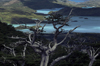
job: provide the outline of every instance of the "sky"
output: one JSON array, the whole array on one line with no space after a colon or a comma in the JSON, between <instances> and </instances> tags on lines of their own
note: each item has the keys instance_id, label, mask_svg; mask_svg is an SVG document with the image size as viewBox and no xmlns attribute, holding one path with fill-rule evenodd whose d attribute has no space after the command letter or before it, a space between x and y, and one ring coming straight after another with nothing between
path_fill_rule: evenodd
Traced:
<instances>
[{"instance_id":1,"label":"sky","mask_svg":"<svg viewBox=\"0 0 100 66\"><path fill-rule=\"evenodd\" d=\"M87 0L69 0L72 1L76 2L80 2L89 1Z\"/></svg>"}]
</instances>

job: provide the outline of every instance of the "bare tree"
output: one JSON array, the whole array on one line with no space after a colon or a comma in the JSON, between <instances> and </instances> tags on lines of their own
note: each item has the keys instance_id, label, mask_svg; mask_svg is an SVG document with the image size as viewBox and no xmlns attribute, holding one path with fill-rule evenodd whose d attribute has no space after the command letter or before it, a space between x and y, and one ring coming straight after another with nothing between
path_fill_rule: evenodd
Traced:
<instances>
[{"instance_id":1,"label":"bare tree","mask_svg":"<svg viewBox=\"0 0 100 66\"><path fill-rule=\"evenodd\" d=\"M76 28L80 27L78 26L76 27L71 30L68 31L63 39L60 41L57 40L59 34L63 32L63 31L62 27L65 26L68 21L69 21L71 13L72 13L72 9L69 14L63 23L58 27L55 25L57 25L57 21L56 23L55 19L51 18L53 26L55 30L54 37L53 36L53 40L54 41L50 42L46 45L41 41L36 40L36 39L39 33L40 34L42 31L43 33L43 30L45 26L46 25L42 26L41 30L40 27L40 25L41 21L37 22L36 21L36 25L34 29L33 28L29 29L34 32L32 34L31 32L28 36L28 40L27 38L16 37L12 37L10 38L23 40L25 41L20 41L19 44L24 43L24 49L22 54L21 54L24 59L25 57L25 51L28 44L36 53L37 53L41 55L41 61L40 66L48 66L49 58L49 57L51 54L52 53L57 49L57 47L63 43L71 32L73 32ZM55 59L54 60L50 65L51 66L52 66L57 62L70 56L73 52L74 51L72 51L68 52L68 55L66 55L59 57ZM10 49L12 55L13 54L15 57L16 55L14 49L15 48L11 48L4 45L4 47ZM21 65L24 66L24 63ZM66 50L68 51L70 50Z\"/></svg>"},{"instance_id":2,"label":"bare tree","mask_svg":"<svg viewBox=\"0 0 100 66\"><path fill-rule=\"evenodd\" d=\"M48 66L48 62L49 62L49 57L51 53L53 53L57 47L57 46L61 45L64 41L66 39L70 32L74 31L78 26L68 32L62 41L61 41L59 43L57 42L57 37L62 32L62 30L60 32L59 29L60 29L60 27L63 27L61 26L57 28L57 27L54 26L56 28L56 31L54 36L54 41L49 43L48 46L46 46L41 41L34 41L35 40L35 37L33 36L33 37L31 37L32 34L29 35L29 41L27 41L30 44L30 47L32 47L35 50L35 52L39 53L39 54L41 54L42 59L41 59L41 63L40 66ZM34 31L34 35L36 36L35 34L37 34L38 32L36 32L37 30ZM51 43L53 44L53 46L51 46ZM61 60L63 57L60 57ZM70 55L72 52L69 54ZM33 41L34 41L34 42Z\"/></svg>"},{"instance_id":3,"label":"bare tree","mask_svg":"<svg viewBox=\"0 0 100 66\"><path fill-rule=\"evenodd\" d=\"M41 56L41 61L40 66L48 66L49 58L50 54L54 52L57 47L58 46L62 44L66 39L69 34L70 33L76 29L78 27L80 26L78 26L71 30L67 32L67 33L63 39L59 42L57 40L58 35L61 33L62 33L62 29L61 29L66 23L67 22L69 21L70 15L72 11L71 9L71 11L66 19L61 26L58 27L57 28L55 23L52 18L52 21L53 27L56 29L54 34L54 38L53 38L54 40L55 41L51 42L46 45L41 42L43 41L35 41L37 35L41 32L42 32L45 25L41 28L43 29L39 29L39 28L41 21L40 22L36 22L36 26L35 29L30 29L35 33L33 34L29 34L29 40L26 41L29 43L30 47L32 47L33 48L35 52L39 53ZM67 57L70 55L71 55L72 52L70 52L67 56L63 56L56 59L55 60L55 61L52 62L51 66L53 66L55 62L56 61L58 61ZM52 43L52 47L51 45Z\"/></svg>"},{"instance_id":4,"label":"bare tree","mask_svg":"<svg viewBox=\"0 0 100 66\"><path fill-rule=\"evenodd\" d=\"M92 66L96 59L96 57L98 57L100 53L100 48L97 48L96 51L93 47L89 47L89 49L87 49L87 52L89 56L90 60L90 61L88 66Z\"/></svg>"},{"instance_id":5,"label":"bare tree","mask_svg":"<svg viewBox=\"0 0 100 66\"><path fill-rule=\"evenodd\" d=\"M7 49L13 57L16 57L17 55L15 49L17 46L19 46L21 43L24 47L21 54L20 54L22 56L23 59L23 61L20 60L17 61L20 64L20 66L24 66L25 65L25 62L24 59L25 59L25 55L26 55L26 47L27 47L27 44L26 43L24 44L24 42L23 41L17 41L17 42L15 42L14 44L12 43L12 44L10 44L10 46L7 46L4 44L3 45L5 49ZM4 59L5 62L8 62L13 64L13 66L18 66L17 63L14 61L13 60L10 60L3 56L2 57ZM20 39L18 37L15 37L16 39ZM11 38L14 38L14 37L11 37ZM24 44L24 45L23 44ZM11 46L11 47L10 47Z\"/></svg>"}]
</instances>

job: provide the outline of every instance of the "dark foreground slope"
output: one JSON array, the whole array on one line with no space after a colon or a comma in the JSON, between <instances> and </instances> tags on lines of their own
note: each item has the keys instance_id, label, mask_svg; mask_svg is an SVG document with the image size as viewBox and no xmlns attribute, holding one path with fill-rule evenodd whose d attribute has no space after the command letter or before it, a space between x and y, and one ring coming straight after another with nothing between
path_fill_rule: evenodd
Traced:
<instances>
[{"instance_id":1,"label":"dark foreground slope","mask_svg":"<svg viewBox=\"0 0 100 66\"><path fill-rule=\"evenodd\" d=\"M6 44L7 43L8 44L13 41L15 41L10 39L7 37L16 36L24 36L24 34L22 32L18 31L16 31L14 27L11 26L13 25L7 25L6 23L2 23L0 20L0 47L2 44Z\"/></svg>"}]
</instances>

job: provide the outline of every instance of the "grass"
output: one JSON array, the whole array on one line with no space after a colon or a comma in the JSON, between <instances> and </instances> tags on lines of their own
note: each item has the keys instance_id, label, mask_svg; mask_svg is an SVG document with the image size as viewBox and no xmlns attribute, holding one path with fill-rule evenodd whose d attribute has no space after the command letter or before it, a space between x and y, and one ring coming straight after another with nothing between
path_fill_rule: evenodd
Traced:
<instances>
[{"instance_id":1,"label":"grass","mask_svg":"<svg viewBox=\"0 0 100 66\"><path fill-rule=\"evenodd\" d=\"M42 20L44 16L40 15L37 15L33 13L36 11L27 7L14 7L16 8L12 7L0 7L0 20L3 22L7 23L11 23L12 19L17 17L18 18L26 18L31 20L32 18L36 18Z\"/></svg>"}]
</instances>

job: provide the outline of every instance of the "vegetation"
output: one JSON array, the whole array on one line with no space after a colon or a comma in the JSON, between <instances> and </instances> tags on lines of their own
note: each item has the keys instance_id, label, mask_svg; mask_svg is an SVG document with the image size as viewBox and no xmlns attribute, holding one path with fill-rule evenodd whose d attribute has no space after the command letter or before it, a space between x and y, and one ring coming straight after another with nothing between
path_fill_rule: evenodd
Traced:
<instances>
[{"instance_id":1,"label":"vegetation","mask_svg":"<svg viewBox=\"0 0 100 66\"><path fill-rule=\"evenodd\" d=\"M31 6L35 1L33 3L33 0L28 0L31 2L27 2L27 0L21 0L21 3L18 4L22 6L22 3L23 3L25 5L31 4L27 7L16 8L16 4L11 4L11 6L9 5L10 7L3 7L3 5L0 9L0 19L2 22L0 22L0 66L40 66L62 66L98 66L100 65L99 61L100 63L100 44L99 37L100 39L100 34L85 34L73 33L71 32L77 28L76 26L73 30L70 30L67 34L63 34L63 29L60 29L65 25L69 25L65 23L68 22L70 18L70 16L71 12L67 18L68 19L63 18L60 14L55 14L51 15L47 18L48 22L52 23L54 28L56 30L54 34L49 34L50 40L46 39L45 34L42 34L43 30L43 28L47 25L41 26L42 29L40 29L40 26L41 21L37 22L36 21L36 26L31 27L27 27L32 31L33 31L33 34L25 34L19 31L16 31L15 28L10 25L5 24L7 23L22 22L30 22L33 17L41 19L44 16L38 16L34 14L35 11L31 9L33 6ZM49 4L51 4L50 1L46 0L39 2L43 5L44 1L45 2L49 2ZM55 26L58 24L60 24L59 28ZM39 1L41 0L38 0L35 2ZM75 36L71 36L71 34L73 35ZM45 6L42 6L42 7L43 8ZM11 7L12 5L14 7ZM52 38L50 38L50 37L54 37ZM53 1L55 0L51 0ZM30 8L28 8L29 6ZM34 8L36 8L35 6ZM47 34L46 36L48 36ZM22 27L23 29L23 26ZM60 35L62 36L59 36Z\"/></svg>"},{"instance_id":2,"label":"vegetation","mask_svg":"<svg viewBox=\"0 0 100 66\"><path fill-rule=\"evenodd\" d=\"M53 2L56 3L64 5L71 7L84 7L88 6L91 7L95 6L96 7L100 7L100 0L88 0L84 2L81 2L79 3L68 0L57 0Z\"/></svg>"},{"instance_id":3,"label":"vegetation","mask_svg":"<svg viewBox=\"0 0 100 66\"><path fill-rule=\"evenodd\" d=\"M7 45L11 43L12 42L14 42L18 40L10 39L9 36L16 36L25 37L25 36L22 32L18 31L16 31L14 27L11 26L13 25L7 25L6 23L2 23L0 20L0 49L1 47L0 51L3 47L3 44L7 44ZM0 55L1 57L1 53Z\"/></svg>"},{"instance_id":4,"label":"vegetation","mask_svg":"<svg viewBox=\"0 0 100 66\"><path fill-rule=\"evenodd\" d=\"M38 19L43 20L43 17L45 16L41 15L37 15L35 14L36 10L33 9L43 8L41 9L48 8L48 7L51 8L60 7L60 4L59 6L56 4L54 4L47 0L42 1L40 0L34 0L36 1L32 0L27 1L23 0L15 0L15 2L12 1L14 0L8 0L10 1L6 0L8 1L4 0L6 1L1 1L0 3L2 3L0 6L0 20L3 22L11 24L12 23L23 23L21 22L27 23L31 23L33 18L37 18ZM47 4L47 7L46 6Z\"/></svg>"},{"instance_id":5,"label":"vegetation","mask_svg":"<svg viewBox=\"0 0 100 66\"><path fill-rule=\"evenodd\" d=\"M32 21L32 18L36 18L42 20L43 16L42 15L36 15L36 14L34 14L34 10L31 10L26 7L26 8L23 9L23 8L19 8L19 9L22 9L22 10L19 10L16 8L16 9L13 9L13 8L0 8L0 19L2 22L5 22L5 23L20 23L20 22L25 22L25 23L28 23L29 21ZM25 19L26 17L27 21L26 20L20 20L24 18ZM27 10L26 12L25 10ZM15 22L13 22L14 20ZM22 11L23 10L23 11Z\"/></svg>"},{"instance_id":6,"label":"vegetation","mask_svg":"<svg viewBox=\"0 0 100 66\"><path fill-rule=\"evenodd\" d=\"M74 7L78 5L76 4L78 3L67 0L57 0L52 2L55 3L63 5L67 7Z\"/></svg>"},{"instance_id":7,"label":"vegetation","mask_svg":"<svg viewBox=\"0 0 100 66\"><path fill-rule=\"evenodd\" d=\"M82 6L87 6L94 7L92 6L99 7L100 7L100 0L88 0L87 2L81 3L76 6L80 6L78 5Z\"/></svg>"},{"instance_id":8,"label":"vegetation","mask_svg":"<svg viewBox=\"0 0 100 66\"><path fill-rule=\"evenodd\" d=\"M29 29L35 33L33 34L24 34L20 32L15 30L11 25L6 25L8 24L2 23L0 21L0 38L1 36L0 43L1 47L0 52L0 66L9 66L7 65L14 66L40 66L38 65L45 66L79 66L98 66L100 65L99 60L100 62L100 50L98 49L100 44L99 37L100 39L100 34L85 34L73 33L71 32L77 28L76 26L73 30L70 30L67 34L63 34L60 32L64 31L61 29L69 20L70 16L67 17L67 19L63 19L63 17L59 14L54 13L54 14L47 18L48 21L54 25L52 26L56 29L55 34L49 36L55 37L53 38L55 39L50 38L54 41L51 42L51 40L47 40L43 35L46 35L44 34L41 35L41 32L43 32L43 28L45 28L45 25L40 27L42 27L42 29L39 29L41 21L37 22L35 28L31 28ZM55 26L61 22L61 26L57 27ZM69 36L72 34L74 34L74 36ZM59 36L60 34L61 33L62 37ZM48 55L49 57L51 59L48 59ZM63 36L64 35L64 38L62 38ZM92 62L93 62L95 63L91 63ZM12 36L13 34L13 38ZM85 48L85 52L84 50ZM40 62L41 60L41 64ZM95 62L94 61L95 59ZM43 61L45 62L42 62ZM47 65L44 65L45 64Z\"/></svg>"},{"instance_id":9,"label":"vegetation","mask_svg":"<svg viewBox=\"0 0 100 66\"><path fill-rule=\"evenodd\" d=\"M2 22L9 23L19 23L26 22L24 23L29 23L33 22L31 20L32 18L36 18L42 20L44 16L42 15L37 15L35 14L36 10L36 9L40 9L51 8L63 7L67 6L65 7L70 11L69 7L73 7L74 5L74 7L83 5L86 6L88 2L88 7L89 6L90 6L89 4L92 4L94 7L95 5L99 6L99 0L93 1L95 0L91 0L83 3L78 4L74 2L67 0L42 0L44 1L38 0L15 0L15 2L12 2L12 0L7 0L3 1L4 0L0 1L1 5L0 3L0 19ZM74 12L73 10L73 15L77 15L88 16L86 15L91 16L93 16L97 15L95 16L100 16L98 13L99 13L100 9L98 8L91 9L87 9L75 8ZM64 8L63 11L62 9L59 13L61 14L63 13L65 14ZM68 14L67 10L66 13ZM85 14L82 13L84 12ZM51 11L50 13L52 13ZM25 19L27 20L24 20Z\"/></svg>"}]
</instances>

